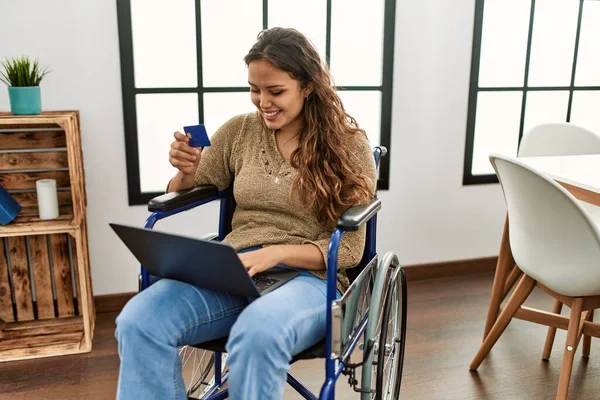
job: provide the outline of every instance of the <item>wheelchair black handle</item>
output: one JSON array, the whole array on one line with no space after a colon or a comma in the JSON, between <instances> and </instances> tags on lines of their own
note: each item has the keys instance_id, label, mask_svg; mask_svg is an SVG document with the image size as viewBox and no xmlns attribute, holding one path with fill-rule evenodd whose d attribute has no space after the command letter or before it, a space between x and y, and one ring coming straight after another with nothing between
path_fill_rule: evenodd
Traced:
<instances>
[{"instance_id":1,"label":"wheelchair black handle","mask_svg":"<svg viewBox=\"0 0 600 400\"><path fill-rule=\"evenodd\" d=\"M168 212L193 203L198 201L205 200L218 195L218 187L211 185L201 185L185 190L172 192L158 196L150 200L148 204L148 211L153 212L159 211Z\"/></svg>"},{"instance_id":2,"label":"wheelchair black handle","mask_svg":"<svg viewBox=\"0 0 600 400\"><path fill-rule=\"evenodd\" d=\"M338 228L344 231L354 231L358 230L360 226L369 221L381 208L381 200L375 198L369 204L352 207L345 212L343 214L338 220L337 225Z\"/></svg>"}]
</instances>

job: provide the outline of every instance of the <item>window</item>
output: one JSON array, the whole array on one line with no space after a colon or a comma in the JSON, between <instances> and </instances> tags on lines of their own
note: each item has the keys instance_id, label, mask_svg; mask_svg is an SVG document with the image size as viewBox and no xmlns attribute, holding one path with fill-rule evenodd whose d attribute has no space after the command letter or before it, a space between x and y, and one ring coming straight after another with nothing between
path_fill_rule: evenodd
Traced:
<instances>
[{"instance_id":1,"label":"window","mask_svg":"<svg viewBox=\"0 0 600 400\"><path fill-rule=\"evenodd\" d=\"M394 23L395 19L395 0L248 0L175 0L168 2L156 0L117 0L118 12L129 202L133 205L146 203L153 197L164 193L167 182L177 172L168 162L167 152L174 130L182 130L184 125L204 123L209 134L234 115L253 111L247 80L247 71L243 59L262 29L277 26L296 28L309 37L323 58L328 61L341 98L346 109L366 131L373 146L381 144L390 150ZM379 172L379 188L387 190L389 182L389 157L383 157Z\"/></svg>"},{"instance_id":2,"label":"window","mask_svg":"<svg viewBox=\"0 0 600 400\"><path fill-rule=\"evenodd\" d=\"M488 158L489 153L496 152L516 155L519 142L524 132L536 125L548 122L572 122L600 133L600 114L596 111L600 100L600 54L597 50L600 44L600 2L588 0L572 1L538 0L477 0L476 4L466 145L463 181L465 185L498 182Z\"/></svg>"}]
</instances>

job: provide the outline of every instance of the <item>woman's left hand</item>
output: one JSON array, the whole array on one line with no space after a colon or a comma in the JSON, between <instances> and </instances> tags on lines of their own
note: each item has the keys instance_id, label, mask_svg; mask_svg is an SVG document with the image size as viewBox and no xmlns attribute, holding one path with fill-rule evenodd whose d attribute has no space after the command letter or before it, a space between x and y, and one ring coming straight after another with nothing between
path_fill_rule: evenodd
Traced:
<instances>
[{"instance_id":1,"label":"woman's left hand","mask_svg":"<svg viewBox=\"0 0 600 400\"><path fill-rule=\"evenodd\" d=\"M249 274L251 276L267 270L281 263L284 258L283 250L280 246L274 245L257 250L238 254L238 255Z\"/></svg>"}]
</instances>

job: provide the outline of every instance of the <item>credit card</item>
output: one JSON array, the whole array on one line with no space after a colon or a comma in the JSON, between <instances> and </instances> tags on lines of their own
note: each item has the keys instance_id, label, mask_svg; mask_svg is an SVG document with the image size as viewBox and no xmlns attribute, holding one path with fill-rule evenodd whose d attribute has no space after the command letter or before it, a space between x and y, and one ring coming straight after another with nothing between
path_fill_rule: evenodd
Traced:
<instances>
[{"instance_id":1,"label":"credit card","mask_svg":"<svg viewBox=\"0 0 600 400\"><path fill-rule=\"evenodd\" d=\"M184 131L190 140L188 144L192 147L206 147L211 145L210 141L207 134L204 124L198 124L200 125L185 126Z\"/></svg>"}]
</instances>

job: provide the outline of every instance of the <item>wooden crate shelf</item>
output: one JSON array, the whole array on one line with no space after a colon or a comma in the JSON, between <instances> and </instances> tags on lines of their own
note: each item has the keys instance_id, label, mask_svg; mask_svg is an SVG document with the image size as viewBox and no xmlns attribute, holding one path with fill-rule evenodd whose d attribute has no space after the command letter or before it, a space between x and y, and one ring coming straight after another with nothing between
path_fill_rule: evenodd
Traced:
<instances>
[{"instance_id":1,"label":"wooden crate shelf","mask_svg":"<svg viewBox=\"0 0 600 400\"><path fill-rule=\"evenodd\" d=\"M27 216L19 215L9 226L0 226L0 237L5 237L10 236L21 235L29 233L41 234L48 233L60 233L69 232L77 229L78 225L73 222L73 214L60 213L62 214L56 219L50 221L48 220L41 220L36 216Z\"/></svg>"},{"instance_id":2,"label":"wooden crate shelf","mask_svg":"<svg viewBox=\"0 0 600 400\"><path fill-rule=\"evenodd\" d=\"M0 334L0 361L8 361L16 357L25 358L35 358L58 355L64 352L71 354L84 352L82 345L84 338L84 325L82 317L70 317L24 322L8 322ZM11 352L9 357L2 355Z\"/></svg>"},{"instance_id":3,"label":"wooden crate shelf","mask_svg":"<svg viewBox=\"0 0 600 400\"><path fill-rule=\"evenodd\" d=\"M83 321L82 317L71 317L69 318L57 318L24 322L17 322L7 323L0 335L0 353L9 350L16 348L33 348L48 345L54 345L70 343L80 343L83 338ZM0 354L0 361L2 357Z\"/></svg>"},{"instance_id":4,"label":"wooden crate shelf","mask_svg":"<svg viewBox=\"0 0 600 400\"><path fill-rule=\"evenodd\" d=\"M87 352L91 350L95 316L92 293L87 240L85 183L79 127L79 114L75 111L45 112L37 116L15 116L0 112L0 184L24 207L16 219L6 226L0 226L0 361L6 361ZM46 177L57 180L59 217L52 220L39 220L35 182Z\"/></svg>"}]
</instances>

